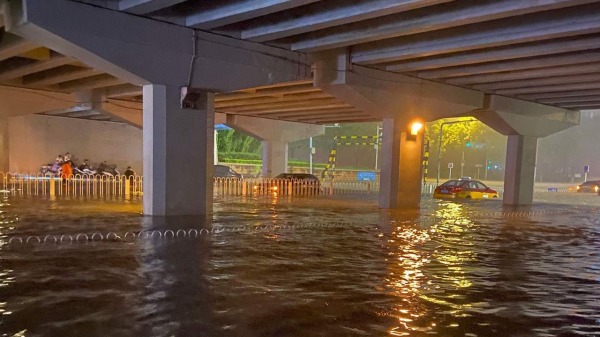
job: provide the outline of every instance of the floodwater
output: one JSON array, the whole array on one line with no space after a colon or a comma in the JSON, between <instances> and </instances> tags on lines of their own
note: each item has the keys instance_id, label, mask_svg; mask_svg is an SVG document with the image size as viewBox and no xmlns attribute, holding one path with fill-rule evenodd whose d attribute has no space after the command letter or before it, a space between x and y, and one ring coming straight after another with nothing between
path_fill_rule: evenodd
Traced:
<instances>
[{"instance_id":1,"label":"floodwater","mask_svg":"<svg viewBox=\"0 0 600 337\"><path fill-rule=\"evenodd\" d=\"M140 202L26 199L11 197L2 201L0 219L0 336L468 336L600 336L600 209L594 195L577 196L588 205L570 205L566 202L535 205L529 208L506 209L497 201L452 202L424 199L421 211L380 212L371 198L320 199L218 199L212 219L182 218L155 220L140 215ZM140 238L131 237L141 231Z\"/></svg>"}]
</instances>

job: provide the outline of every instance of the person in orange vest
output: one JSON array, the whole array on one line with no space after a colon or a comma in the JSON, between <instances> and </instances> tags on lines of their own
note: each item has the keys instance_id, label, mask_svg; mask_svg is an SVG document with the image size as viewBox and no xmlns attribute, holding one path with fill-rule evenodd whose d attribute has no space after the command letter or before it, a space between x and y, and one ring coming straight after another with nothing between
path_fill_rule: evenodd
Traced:
<instances>
[{"instance_id":1,"label":"person in orange vest","mask_svg":"<svg viewBox=\"0 0 600 337\"><path fill-rule=\"evenodd\" d=\"M63 180L63 183L66 183L66 180L71 178L73 171L71 157L70 153L67 152L64 157L64 159L63 163L61 167L61 176Z\"/></svg>"}]
</instances>

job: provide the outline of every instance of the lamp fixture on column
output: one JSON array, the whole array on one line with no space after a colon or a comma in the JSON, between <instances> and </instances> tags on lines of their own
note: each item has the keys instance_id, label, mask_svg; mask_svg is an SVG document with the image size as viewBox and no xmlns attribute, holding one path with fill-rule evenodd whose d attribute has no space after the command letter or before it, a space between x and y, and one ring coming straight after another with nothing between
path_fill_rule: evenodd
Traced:
<instances>
[{"instance_id":1,"label":"lamp fixture on column","mask_svg":"<svg viewBox=\"0 0 600 337\"><path fill-rule=\"evenodd\" d=\"M417 141L417 137L421 131L423 127L423 123L419 121L415 121L410 124L409 128L409 132L407 134L407 140L413 141Z\"/></svg>"}]
</instances>

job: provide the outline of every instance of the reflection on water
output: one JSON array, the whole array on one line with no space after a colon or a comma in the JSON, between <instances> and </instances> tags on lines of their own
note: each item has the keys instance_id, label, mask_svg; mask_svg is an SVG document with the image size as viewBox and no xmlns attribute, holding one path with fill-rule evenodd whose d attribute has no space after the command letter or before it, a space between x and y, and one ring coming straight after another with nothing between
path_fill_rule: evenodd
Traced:
<instances>
[{"instance_id":1,"label":"reflection on water","mask_svg":"<svg viewBox=\"0 0 600 337\"><path fill-rule=\"evenodd\" d=\"M371 199L311 199L233 198L217 200L213 219L188 217L154 219L140 216L140 202L21 199L2 200L0 234L0 336L600 336L600 215L593 208L577 206L533 206L534 216L482 218L481 212L505 211L499 202L454 202L426 199L420 211L380 211ZM344 227L216 233L192 238L121 240L66 244L5 244L9 236L176 229L315 223L339 221L352 222ZM562 214L544 215L544 211L556 211L560 207Z\"/></svg>"}]
</instances>

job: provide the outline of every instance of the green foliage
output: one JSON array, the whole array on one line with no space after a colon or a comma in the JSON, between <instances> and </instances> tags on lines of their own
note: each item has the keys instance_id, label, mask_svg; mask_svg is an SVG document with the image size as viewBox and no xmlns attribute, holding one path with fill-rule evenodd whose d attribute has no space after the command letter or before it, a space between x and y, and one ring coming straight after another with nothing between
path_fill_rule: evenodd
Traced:
<instances>
[{"instance_id":1,"label":"green foliage","mask_svg":"<svg viewBox=\"0 0 600 337\"><path fill-rule=\"evenodd\" d=\"M464 146L468 143L470 147L475 143L485 143L485 136L489 131L487 127L482 123L470 117L460 117L462 118L444 119L428 123L425 133L425 141L430 143L430 147L438 147L440 132L443 124L442 150L442 153L446 151L449 147L458 146ZM451 124L444 124L449 122L458 122Z\"/></svg>"},{"instance_id":2,"label":"green foliage","mask_svg":"<svg viewBox=\"0 0 600 337\"><path fill-rule=\"evenodd\" d=\"M229 153L251 153L260 154L262 145L260 141L252 137L234 130L223 130L218 132L217 141L217 145L220 152Z\"/></svg>"}]
</instances>

